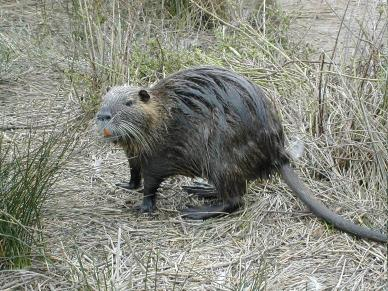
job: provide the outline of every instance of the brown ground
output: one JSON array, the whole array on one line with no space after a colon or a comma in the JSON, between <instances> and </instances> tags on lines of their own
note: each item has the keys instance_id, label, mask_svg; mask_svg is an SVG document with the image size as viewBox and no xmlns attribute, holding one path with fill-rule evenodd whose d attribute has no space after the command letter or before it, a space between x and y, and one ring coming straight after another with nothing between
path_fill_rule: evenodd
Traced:
<instances>
[{"instance_id":1,"label":"brown ground","mask_svg":"<svg viewBox=\"0 0 388 291\"><path fill-rule=\"evenodd\" d=\"M73 157L61 175L44 207L44 243L47 257L52 261L45 263L37 260L30 269L0 272L0 290L26 289L30 290L49 289L54 290L93 289L134 290L327 290L385 290L387 282L387 246L365 240L358 240L348 235L330 228L310 214L279 179L251 183L245 199L245 207L236 214L203 222L185 221L178 215L187 203L198 203L197 199L183 192L180 186L191 182L188 178L178 177L167 180L159 191L158 210L151 216L143 216L133 211L132 205L140 202L141 194L116 188L114 183L129 179L128 166L121 151L103 143L96 138L91 120ZM17 78L9 72L0 84L0 126L9 128L31 124L40 126L56 124L57 128L65 126L81 113L70 87L53 66L46 66L29 47L28 38L17 38L17 27L23 28L20 18L16 17L12 31L3 25L0 29L0 39L10 41L20 53L20 58L14 61L12 72L17 72ZM305 132L306 153L299 163L301 175L307 184L327 205L356 222L369 221L368 225L381 230L387 219L384 194L360 187L353 177L354 173L326 169L331 175L331 182L316 179L311 176L311 156L319 160L329 147L319 149L317 141ZM1 131L7 138L12 139L25 133L23 129ZM2 1L0 8L9 13L14 8L13 3ZM34 10L32 5L23 19L34 23L33 14ZM130 205L126 208L124 201L130 199ZM287 121L285 126L295 127ZM47 59L57 56L48 54Z\"/></svg>"}]
</instances>

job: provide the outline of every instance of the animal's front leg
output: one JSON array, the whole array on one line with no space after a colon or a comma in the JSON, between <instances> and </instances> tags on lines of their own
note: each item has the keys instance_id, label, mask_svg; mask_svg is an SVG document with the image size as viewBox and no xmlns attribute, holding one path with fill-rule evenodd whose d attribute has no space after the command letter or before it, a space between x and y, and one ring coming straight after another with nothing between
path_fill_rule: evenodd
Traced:
<instances>
[{"instance_id":1,"label":"animal's front leg","mask_svg":"<svg viewBox=\"0 0 388 291\"><path fill-rule=\"evenodd\" d=\"M130 179L129 183L127 182L117 183L116 186L127 189L131 190L138 189L141 185L141 167L139 162L137 161L130 161Z\"/></svg>"},{"instance_id":2,"label":"animal's front leg","mask_svg":"<svg viewBox=\"0 0 388 291\"><path fill-rule=\"evenodd\" d=\"M141 168L139 164L134 164L131 168L130 173L131 175L129 183L129 188L132 189L136 189L140 187L141 185Z\"/></svg>"},{"instance_id":3,"label":"animal's front leg","mask_svg":"<svg viewBox=\"0 0 388 291\"><path fill-rule=\"evenodd\" d=\"M136 209L142 213L151 213L155 209L156 197L156 193L162 181L162 179L158 177L153 177L145 174L144 179L144 189L143 200L141 204L135 207Z\"/></svg>"}]
</instances>

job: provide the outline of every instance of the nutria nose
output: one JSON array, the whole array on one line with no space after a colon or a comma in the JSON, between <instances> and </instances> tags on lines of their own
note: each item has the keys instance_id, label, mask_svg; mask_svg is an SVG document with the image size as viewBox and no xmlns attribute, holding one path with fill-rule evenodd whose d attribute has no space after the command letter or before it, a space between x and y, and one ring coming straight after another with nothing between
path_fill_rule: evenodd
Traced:
<instances>
[{"instance_id":1,"label":"nutria nose","mask_svg":"<svg viewBox=\"0 0 388 291\"><path fill-rule=\"evenodd\" d=\"M103 121L107 121L111 119L112 116L111 115L109 112L101 112L97 114L97 120Z\"/></svg>"}]
</instances>

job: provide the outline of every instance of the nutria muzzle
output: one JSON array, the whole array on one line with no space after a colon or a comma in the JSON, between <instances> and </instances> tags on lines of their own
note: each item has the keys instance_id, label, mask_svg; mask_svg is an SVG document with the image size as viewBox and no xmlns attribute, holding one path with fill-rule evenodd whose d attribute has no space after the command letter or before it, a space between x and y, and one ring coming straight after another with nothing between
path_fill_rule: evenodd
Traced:
<instances>
[{"instance_id":1,"label":"nutria muzzle","mask_svg":"<svg viewBox=\"0 0 388 291\"><path fill-rule=\"evenodd\" d=\"M98 128L98 132L102 134L105 137L112 137L112 133L110 129L107 128L111 119L112 119L112 115L110 111L105 107L104 109L104 107L97 113L96 118L96 123Z\"/></svg>"}]
</instances>

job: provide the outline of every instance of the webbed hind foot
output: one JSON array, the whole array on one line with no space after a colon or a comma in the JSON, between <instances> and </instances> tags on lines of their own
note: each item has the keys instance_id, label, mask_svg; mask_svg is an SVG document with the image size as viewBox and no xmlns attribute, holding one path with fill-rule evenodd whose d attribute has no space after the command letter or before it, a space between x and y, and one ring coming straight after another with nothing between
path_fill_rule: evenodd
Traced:
<instances>
[{"instance_id":1,"label":"webbed hind foot","mask_svg":"<svg viewBox=\"0 0 388 291\"><path fill-rule=\"evenodd\" d=\"M219 205L211 205L196 207L190 207L183 210L183 214L182 215L184 218L196 220L203 220L223 215L229 214L233 212L239 208L241 206L238 204L223 204Z\"/></svg>"}]
</instances>

